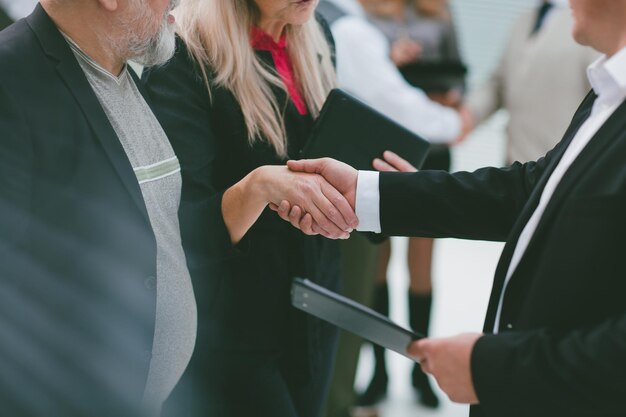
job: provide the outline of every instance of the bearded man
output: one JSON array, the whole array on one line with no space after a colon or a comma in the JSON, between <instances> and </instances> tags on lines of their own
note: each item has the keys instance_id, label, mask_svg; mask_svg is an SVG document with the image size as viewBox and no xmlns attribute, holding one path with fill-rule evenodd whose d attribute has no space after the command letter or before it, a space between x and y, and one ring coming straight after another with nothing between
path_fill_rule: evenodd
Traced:
<instances>
[{"instance_id":1,"label":"bearded man","mask_svg":"<svg viewBox=\"0 0 626 417\"><path fill-rule=\"evenodd\" d=\"M191 357L196 337L196 304L180 236L177 214L182 186L177 159L163 131L143 97L136 76L125 62L131 59L147 66L165 62L174 52L174 19L169 13L176 5L173 0L42 0L33 13L0 33L0 306L0 401L3 416L156 416L181 377Z\"/></svg>"}]
</instances>

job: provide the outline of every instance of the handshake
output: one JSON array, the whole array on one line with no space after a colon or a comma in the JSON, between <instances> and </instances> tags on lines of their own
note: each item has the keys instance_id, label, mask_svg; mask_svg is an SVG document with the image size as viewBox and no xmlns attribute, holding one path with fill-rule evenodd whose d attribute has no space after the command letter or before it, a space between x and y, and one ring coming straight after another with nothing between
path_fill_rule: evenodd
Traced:
<instances>
[{"instance_id":1,"label":"handshake","mask_svg":"<svg viewBox=\"0 0 626 417\"><path fill-rule=\"evenodd\" d=\"M320 235L332 239L347 239L352 231L358 227L359 221L356 215L356 193L358 174L357 170L342 162L328 158L311 160L288 161L286 170L282 167L265 167L268 169L284 171L281 180L274 182L268 198L270 208L278 213L281 218L287 221L307 235ZM372 166L380 171L416 172L416 168L393 152L386 151L383 159L375 159Z\"/></svg>"},{"instance_id":2,"label":"handshake","mask_svg":"<svg viewBox=\"0 0 626 417\"><path fill-rule=\"evenodd\" d=\"M311 160L289 161L286 167L269 167L286 170L287 175L283 175L283 180L293 181L291 189L285 190L283 195L279 192L271 199L270 207L295 227L310 235L319 234L331 239L346 239L359 224L355 213L358 172L347 164L328 158ZM407 351L421 366L423 371L434 376L443 391L455 402L470 404L475 404L479 402L473 383L470 365L472 351L481 334L474 333L439 339L424 339L411 343ZM386 151L383 159L375 159L372 166L379 171L394 172L415 172L417 169L394 153Z\"/></svg>"}]
</instances>

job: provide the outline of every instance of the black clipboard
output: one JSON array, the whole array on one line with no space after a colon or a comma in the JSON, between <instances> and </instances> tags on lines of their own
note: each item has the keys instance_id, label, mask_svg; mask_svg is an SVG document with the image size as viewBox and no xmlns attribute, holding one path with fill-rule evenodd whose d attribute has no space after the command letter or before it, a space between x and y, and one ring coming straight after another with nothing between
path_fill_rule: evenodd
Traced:
<instances>
[{"instance_id":1,"label":"black clipboard","mask_svg":"<svg viewBox=\"0 0 626 417\"><path fill-rule=\"evenodd\" d=\"M425 337L397 325L386 317L365 306L302 278L295 278L292 285L292 305L300 310L324 320L332 324L388 349L414 360L406 351L409 344L414 341Z\"/></svg>"},{"instance_id":2,"label":"black clipboard","mask_svg":"<svg viewBox=\"0 0 626 417\"><path fill-rule=\"evenodd\" d=\"M419 170L426 158L430 146L429 142L390 119L344 91L339 89L334 89L330 93L320 113L313 126L312 131L302 152L303 158L312 159L326 157L330 157L346 163L359 170L373 170L372 163L375 158L382 158L384 151L388 150L392 151L408 161Z\"/></svg>"}]
</instances>

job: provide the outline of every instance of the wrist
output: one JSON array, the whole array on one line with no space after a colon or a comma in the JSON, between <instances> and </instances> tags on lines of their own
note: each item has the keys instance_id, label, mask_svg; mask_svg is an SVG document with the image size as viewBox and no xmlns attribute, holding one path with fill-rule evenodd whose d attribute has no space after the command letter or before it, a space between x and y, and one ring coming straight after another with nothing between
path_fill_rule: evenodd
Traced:
<instances>
[{"instance_id":1,"label":"wrist","mask_svg":"<svg viewBox=\"0 0 626 417\"><path fill-rule=\"evenodd\" d=\"M252 171L243 179L243 186L245 194L253 201L259 204L268 205L272 200L271 196L272 190L272 183L271 178L273 177L269 174L270 166L261 166Z\"/></svg>"}]
</instances>

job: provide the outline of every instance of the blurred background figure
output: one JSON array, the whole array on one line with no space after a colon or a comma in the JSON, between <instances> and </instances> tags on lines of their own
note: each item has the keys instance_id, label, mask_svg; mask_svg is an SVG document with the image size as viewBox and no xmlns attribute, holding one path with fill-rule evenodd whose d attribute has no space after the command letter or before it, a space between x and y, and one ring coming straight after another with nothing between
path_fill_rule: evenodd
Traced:
<instances>
[{"instance_id":1,"label":"blurred background figure","mask_svg":"<svg viewBox=\"0 0 626 417\"><path fill-rule=\"evenodd\" d=\"M384 33L390 45L390 56L408 82L426 92L431 99L445 106L458 108L464 88L464 69L457 44L456 34L446 0L369 0L366 7L370 21ZM413 330L424 335L428 335L432 301L431 269L434 240L427 238L409 238L407 259L410 279L408 295L409 322ZM374 345L374 374L366 390L357 399L357 406L373 406L386 395L388 380L384 349ZM391 251L391 243L386 241L380 251L372 308L385 315L389 315L389 296L387 282L387 272ZM413 366L411 381L421 404L434 409L440 404L432 388L428 378L418 365ZM448 145L433 145L422 169L449 171L451 160L450 151Z\"/></svg>"},{"instance_id":2,"label":"blurred background figure","mask_svg":"<svg viewBox=\"0 0 626 417\"><path fill-rule=\"evenodd\" d=\"M1 30L15 21L27 16L34 10L35 6L38 2L37 0L0 0L0 30Z\"/></svg>"},{"instance_id":3,"label":"blurred background figure","mask_svg":"<svg viewBox=\"0 0 626 417\"><path fill-rule=\"evenodd\" d=\"M402 125L434 143L444 144L454 142L470 128L468 118L461 113L428 97L423 90L407 81L392 58L390 39L368 19L364 9L376 8L383 3L373 0L321 0L318 10L329 23L336 45L337 73L339 87L349 92ZM354 234L349 240L341 243L342 263L341 270L343 294L362 303L371 303L377 260L377 248L362 235ZM326 417L348 417L351 407L355 404L354 383L361 341L353 335L341 333L335 370L326 409ZM446 166L450 163L448 153ZM402 2L400 12L404 9Z\"/></svg>"},{"instance_id":4,"label":"blurred background figure","mask_svg":"<svg viewBox=\"0 0 626 417\"><path fill-rule=\"evenodd\" d=\"M586 69L599 55L593 49L579 45L572 38L572 19L567 0L548 0L540 3L538 7L520 16L514 25L498 66L488 81L468 96L467 103L476 124L483 122L500 109L508 110L510 117L507 129L507 162L534 160L544 155L559 141L578 104L591 88L586 77Z\"/></svg>"}]
</instances>

